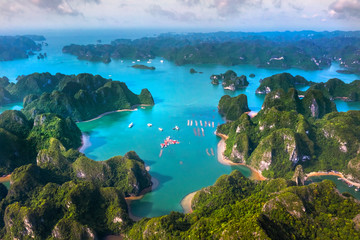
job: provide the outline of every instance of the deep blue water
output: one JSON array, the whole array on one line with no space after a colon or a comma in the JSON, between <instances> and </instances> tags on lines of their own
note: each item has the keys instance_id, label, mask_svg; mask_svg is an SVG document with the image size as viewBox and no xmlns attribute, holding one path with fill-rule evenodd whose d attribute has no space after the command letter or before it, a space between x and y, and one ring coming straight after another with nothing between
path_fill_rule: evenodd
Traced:
<instances>
[{"instance_id":1,"label":"deep blue water","mask_svg":"<svg viewBox=\"0 0 360 240\"><path fill-rule=\"evenodd\" d=\"M125 82L132 91L139 94L142 88L149 88L156 102L155 106L131 112L114 113L94 121L77 124L83 132L88 135L89 145L84 151L87 156L96 160L105 160L116 155L124 155L127 151L135 150L150 168L150 174L160 181L160 185L156 190L147 194L143 199L133 202L131 207L134 215L144 217L158 216L174 211L181 211L180 201L186 195L203 187L213 184L220 175L230 173L235 167L221 165L217 160L217 146L219 138L214 135L215 128L203 126L205 136L195 136L193 131L201 130L201 126L187 126L188 120L213 122L215 126L224 122L217 112L217 105L220 98L225 94L233 96L243 93L247 95L250 109L254 111L260 110L264 97L254 94L260 79L284 71L280 70L259 69L248 65L230 67L215 65L197 65L177 66L170 62L165 61L161 63L159 58L152 60L151 65L144 62L139 63L155 66L157 70L151 71L130 68L136 58L122 61L113 61L109 64L80 61L73 56L61 53L62 45L73 43L88 44L100 39L103 43L118 38L133 38L152 35L152 33L122 31L112 32L86 32L50 32L45 35L50 46L44 47L43 52L47 52L48 58L39 61L36 57L8 62L0 62L0 73L14 81L18 75L40 72L75 74L86 72L100 75L104 77ZM223 90L221 86L214 86L210 84L210 75L222 73L231 68L240 75L256 74L256 78L249 78L250 85L245 89L234 92ZM305 71L297 69L285 70L294 75L302 75L308 80L316 82L326 81L331 78L338 77L347 83L360 78L355 75L343 75L336 72L339 66L335 64L329 68L319 71ZM160 144L168 135L180 141L180 145L173 145L165 149L159 158ZM336 101L339 111L346 111L350 109L360 109L360 103L351 103ZM238 167L245 175L250 176L250 170L245 167ZM190 67L203 72L203 74L189 74ZM12 109L22 103L0 108L0 112L6 109ZM211 153L212 148L215 156L207 156L206 149ZM180 131L171 130L176 125L180 126ZM127 128L130 122L135 123L132 129ZM154 127L148 128L146 123L152 123ZM158 131L159 127L164 128L163 132Z\"/></svg>"}]
</instances>

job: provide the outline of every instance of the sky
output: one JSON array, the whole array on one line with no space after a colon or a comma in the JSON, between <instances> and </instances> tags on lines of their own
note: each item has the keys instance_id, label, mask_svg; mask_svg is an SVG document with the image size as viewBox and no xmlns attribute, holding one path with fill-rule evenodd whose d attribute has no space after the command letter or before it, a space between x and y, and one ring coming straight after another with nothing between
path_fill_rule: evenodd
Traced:
<instances>
[{"instance_id":1,"label":"sky","mask_svg":"<svg viewBox=\"0 0 360 240\"><path fill-rule=\"evenodd\" d=\"M360 0L234 0L0 0L0 22L1 30L20 29L67 29L120 28L187 29L191 30L204 29L242 31L247 31L324 30L360 30Z\"/></svg>"}]
</instances>

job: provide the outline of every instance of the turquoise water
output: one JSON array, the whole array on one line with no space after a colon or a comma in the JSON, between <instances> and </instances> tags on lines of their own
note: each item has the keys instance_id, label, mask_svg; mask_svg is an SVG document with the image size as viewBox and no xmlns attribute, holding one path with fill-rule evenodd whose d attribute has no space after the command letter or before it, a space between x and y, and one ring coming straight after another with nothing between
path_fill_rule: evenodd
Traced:
<instances>
[{"instance_id":1,"label":"turquoise water","mask_svg":"<svg viewBox=\"0 0 360 240\"><path fill-rule=\"evenodd\" d=\"M187 126L187 120L207 121L214 122L215 127L224 122L217 112L217 105L220 98L225 94L233 96L243 93L247 95L250 109L254 111L260 110L264 97L254 94L260 79L284 71L278 70L259 69L249 65L229 67L216 65L197 65L177 66L170 62L165 61L161 63L159 58L152 60L151 65L144 62L139 63L157 67L155 71L149 71L131 68L135 59L120 61L113 61L109 64L84 62L77 60L74 56L62 54L61 49L64 44L77 43L95 43L96 39L101 39L105 42L120 37L139 37L125 33L108 34L102 39L103 35L95 32L82 35L72 34L73 38L64 38L64 34L51 34L47 36L49 45L43 51L48 53L48 59L40 60L33 57L28 59L8 62L0 62L0 68L1 74L14 81L18 75L42 72L73 74L87 72L126 82L129 88L136 93L140 93L142 88L148 88L153 95L156 105L131 112L120 112L111 114L90 122L78 123L79 128L88 136L88 147L83 151L87 156L96 160L105 160L116 155L124 155L127 151L135 150L150 168L150 174L160 181L159 187L154 191L145 195L143 199L133 202L131 206L134 215L141 217L159 216L174 211L181 211L180 202L184 196L203 187L213 184L220 175L230 173L235 167L221 165L217 160L217 145L220 139L214 135L215 128L203 126L205 136L195 136L193 131L202 126ZM238 73L248 75L253 72L257 77L249 79L250 85L245 89L234 92L223 90L221 86L214 86L210 84L210 75L222 73L231 68ZM360 77L355 75L343 75L336 72L339 66L334 64L331 68L320 71L306 71L295 69L286 70L294 75L300 74L310 81L320 82L336 77L346 82L350 82ZM168 135L181 142L177 145L172 145L165 149L160 157L160 144ZM350 109L360 109L360 103L349 103L337 101L338 111L346 111ZM240 170L248 177L250 173L248 168L238 166ZM203 74L189 74L190 67L203 72ZM207 156L206 148L210 154L212 148L215 156ZM180 127L179 131L171 130L176 124ZM13 108L15 106L5 106L0 111ZM132 121L134 125L132 129L127 127ZM147 123L154 124L151 128L147 127ZM165 129L161 133L159 127Z\"/></svg>"},{"instance_id":2,"label":"turquoise water","mask_svg":"<svg viewBox=\"0 0 360 240\"><path fill-rule=\"evenodd\" d=\"M308 184L314 182L320 182L326 179L331 180L336 184L336 186L340 193L348 192L349 193L357 199L360 200L360 193L359 191L355 191L355 187L349 187L344 181L340 180L338 180L338 177L329 175L330 176L318 176L309 178L310 181L307 181L306 184Z\"/></svg>"}]
</instances>

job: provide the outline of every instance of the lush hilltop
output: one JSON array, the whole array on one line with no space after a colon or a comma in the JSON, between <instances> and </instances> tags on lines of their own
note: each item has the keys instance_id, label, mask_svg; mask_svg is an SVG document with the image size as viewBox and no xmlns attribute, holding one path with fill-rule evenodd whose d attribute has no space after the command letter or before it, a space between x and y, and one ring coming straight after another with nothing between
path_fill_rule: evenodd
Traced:
<instances>
[{"instance_id":1,"label":"lush hilltop","mask_svg":"<svg viewBox=\"0 0 360 240\"><path fill-rule=\"evenodd\" d=\"M29 54L33 51L40 51L41 49L41 44L36 43L35 41L41 40L41 41L45 40L45 38L41 36L0 36L0 61L8 61L18 59L28 58Z\"/></svg>"},{"instance_id":2,"label":"lush hilltop","mask_svg":"<svg viewBox=\"0 0 360 240\"><path fill-rule=\"evenodd\" d=\"M8 193L0 184L0 237L4 239L21 239L34 238L38 239L57 238L66 239L97 238L109 234L118 234L128 229L132 222L129 217L124 197L138 195L145 189L151 186L151 178L145 168L144 163L135 152L129 152L123 156L115 156L106 161L95 161L88 158L76 150L81 144L81 132L73 121L69 118L65 119L57 115L51 113L36 115L34 119L30 120L19 111L5 111L0 116L0 165L1 175L11 173L11 185Z\"/></svg>"},{"instance_id":3,"label":"lush hilltop","mask_svg":"<svg viewBox=\"0 0 360 240\"><path fill-rule=\"evenodd\" d=\"M146 218L136 223L126 235L126 239L264 239L356 239L360 237L360 233L358 229L360 206L358 202L351 197L341 196L331 181L325 181L307 186L295 186L283 179L277 179L266 182L257 183L247 179L236 170L229 175L220 177L214 185L200 190L195 196L192 202L194 212L186 215L174 212L164 216L150 219Z\"/></svg>"},{"instance_id":4,"label":"lush hilltop","mask_svg":"<svg viewBox=\"0 0 360 240\"><path fill-rule=\"evenodd\" d=\"M81 144L81 132L73 121L69 118L65 119L53 114L45 114L37 115L34 120L28 120L24 114L19 111L9 111L11 110L3 112L0 116L0 140L1 144L0 153L0 174L2 175L11 173L15 168L28 163L34 163L38 151L49 146L49 140L52 138L58 138L66 148L78 148Z\"/></svg>"},{"instance_id":5,"label":"lush hilltop","mask_svg":"<svg viewBox=\"0 0 360 240\"><path fill-rule=\"evenodd\" d=\"M129 228L132 222L128 215L128 210L123 196L137 195L145 188L151 186L150 177L144 167L144 163L134 152L130 152L123 157L118 156L103 162L96 162L86 158L78 153L66 151L58 140L52 139L50 148L39 152L37 161L37 165L32 164L19 167L11 175L11 186L8 193L1 203L0 213L1 217L0 224L2 228L2 236L6 239L21 238L35 238L44 239L48 238L73 239L94 239L111 234L119 234ZM73 159L77 155L79 159Z\"/></svg>"},{"instance_id":6,"label":"lush hilltop","mask_svg":"<svg viewBox=\"0 0 360 240\"><path fill-rule=\"evenodd\" d=\"M350 72L360 72L360 64L358 60L358 52L360 48L360 32L321 32L303 31L301 32L285 32L251 33L231 32L179 34L165 34L155 37L132 40L126 39L120 39L113 41L109 44L85 45L71 45L63 47L63 52L72 54L83 60L109 62L113 59L148 59L156 57L162 57L178 65L193 64L214 64L229 65L250 64L266 68L299 68L307 70L314 70L329 67L332 61L337 61Z\"/></svg>"},{"instance_id":7,"label":"lush hilltop","mask_svg":"<svg viewBox=\"0 0 360 240\"><path fill-rule=\"evenodd\" d=\"M307 80L301 76L297 75L295 77L288 73L280 73L260 80L260 85L257 89L256 92L258 94L266 94L274 90L281 89L282 89L287 92L290 88L294 88L298 86L309 86L313 84L313 82Z\"/></svg>"},{"instance_id":8,"label":"lush hilltop","mask_svg":"<svg viewBox=\"0 0 360 240\"><path fill-rule=\"evenodd\" d=\"M234 71L230 70L229 70L223 74L215 75L213 75L209 78L213 81L210 82L215 85L218 85L221 80L223 88L229 90L234 91L238 89L243 88L249 85L249 81L248 83L247 78L245 75L242 75L238 77L236 73Z\"/></svg>"},{"instance_id":9,"label":"lush hilltop","mask_svg":"<svg viewBox=\"0 0 360 240\"><path fill-rule=\"evenodd\" d=\"M143 89L139 95L135 94L128 89L125 83L100 77L102 76L83 73L78 75L66 75L58 73L55 75L48 73L36 73L18 77L16 84L14 83L8 83L4 88L13 100L23 100L24 104L23 112L31 119L36 115L42 113L54 113L64 117L70 117L74 120L78 121L91 119L105 112L124 109L128 109L140 104L153 105L154 101L151 94L147 89ZM0 87L0 95L1 93L1 85Z\"/></svg>"}]
</instances>

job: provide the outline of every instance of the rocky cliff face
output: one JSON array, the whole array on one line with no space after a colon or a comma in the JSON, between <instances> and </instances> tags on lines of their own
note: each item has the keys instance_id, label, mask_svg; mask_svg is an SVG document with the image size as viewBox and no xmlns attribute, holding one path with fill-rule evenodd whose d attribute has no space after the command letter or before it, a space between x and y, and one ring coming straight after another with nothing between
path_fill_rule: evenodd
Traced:
<instances>
[{"instance_id":1,"label":"rocky cliff face","mask_svg":"<svg viewBox=\"0 0 360 240\"><path fill-rule=\"evenodd\" d=\"M251 111L250 110L248 106L247 97L247 96L243 94L238 95L240 96L235 97L231 97L228 95L223 96L220 100L218 106L219 113L224 116L227 119L225 120L229 120L233 121L237 119L245 112Z\"/></svg>"}]
</instances>

